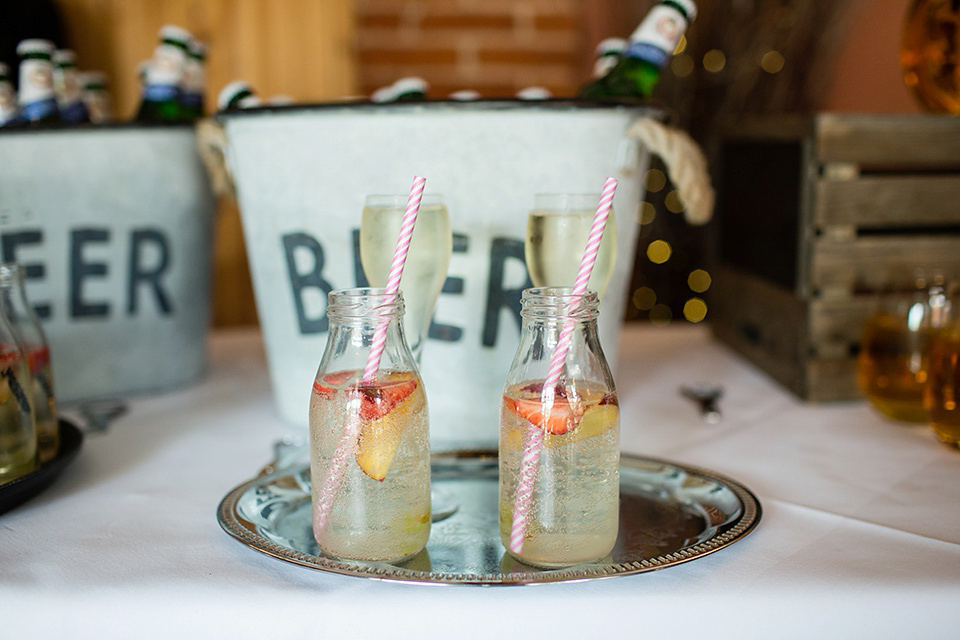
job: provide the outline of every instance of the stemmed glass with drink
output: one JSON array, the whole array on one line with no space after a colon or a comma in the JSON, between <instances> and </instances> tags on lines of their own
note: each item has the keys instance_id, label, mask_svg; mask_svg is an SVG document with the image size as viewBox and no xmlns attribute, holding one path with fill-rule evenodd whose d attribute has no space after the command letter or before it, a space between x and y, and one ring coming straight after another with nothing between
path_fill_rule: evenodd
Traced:
<instances>
[{"instance_id":1,"label":"stemmed glass with drink","mask_svg":"<svg viewBox=\"0 0 960 640\"><path fill-rule=\"evenodd\" d=\"M534 201L534 207L529 215L525 241L525 260L532 281L537 287L558 286L572 286L577 276L578 258L584 249L590 232L600 194L557 194L536 194ZM615 220L612 209L606 222L607 226L599 247L595 264L586 289L594 292L602 299L614 271L617 249Z\"/></svg>"},{"instance_id":2,"label":"stemmed glass with drink","mask_svg":"<svg viewBox=\"0 0 960 640\"><path fill-rule=\"evenodd\" d=\"M425 194L422 201L400 284L406 307L404 328L411 351L419 364L436 302L445 281L452 251L452 235L448 209L439 195ZM399 233L407 202L407 196L395 195L370 195L365 199L360 232L360 256L364 272L372 287L384 287L387 282L393 256L393 246Z\"/></svg>"}]
</instances>

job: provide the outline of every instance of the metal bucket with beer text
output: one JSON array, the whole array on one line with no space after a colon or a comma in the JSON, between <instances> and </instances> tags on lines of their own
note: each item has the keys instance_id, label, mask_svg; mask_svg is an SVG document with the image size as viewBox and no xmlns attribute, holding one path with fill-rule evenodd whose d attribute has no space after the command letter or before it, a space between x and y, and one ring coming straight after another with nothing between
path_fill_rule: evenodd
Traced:
<instances>
[{"instance_id":1,"label":"metal bucket with beer text","mask_svg":"<svg viewBox=\"0 0 960 640\"><path fill-rule=\"evenodd\" d=\"M637 238L636 210L642 195L641 179L647 160L646 152L624 134L637 118L657 118L659 112L649 107L556 102L501 101L315 105L305 107L263 108L221 114L218 118L225 132L225 158L237 192L276 404L284 420L306 426L311 387L327 336L326 297L330 290L362 285L364 277L359 258L358 237L364 198L370 194L407 193L415 175L425 176L427 193L441 194L448 208L453 231L453 254L422 356L421 368L430 407L431 442L436 446L496 445L502 387L519 339L520 292L530 284L523 257L527 217L537 193L599 193L608 175L620 179L614 206L620 251L600 316L600 338L609 360L615 361Z\"/></svg>"},{"instance_id":2,"label":"metal bucket with beer text","mask_svg":"<svg viewBox=\"0 0 960 640\"><path fill-rule=\"evenodd\" d=\"M196 151L196 134L191 126L112 125L0 131L0 250L3 260L21 263L26 269L25 288L51 344L57 398L64 402L154 392L186 385L200 377L205 364L210 308L214 200L206 173Z\"/></svg>"}]
</instances>

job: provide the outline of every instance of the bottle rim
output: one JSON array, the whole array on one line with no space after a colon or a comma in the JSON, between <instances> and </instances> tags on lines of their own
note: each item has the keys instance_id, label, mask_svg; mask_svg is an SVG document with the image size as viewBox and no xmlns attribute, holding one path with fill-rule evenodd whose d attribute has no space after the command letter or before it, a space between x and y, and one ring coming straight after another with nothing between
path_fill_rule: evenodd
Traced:
<instances>
[{"instance_id":1,"label":"bottle rim","mask_svg":"<svg viewBox=\"0 0 960 640\"><path fill-rule=\"evenodd\" d=\"M371 287L357 287L333 290L328 293L327 316L333 320L368 320L372 318L387 320L402 317L405 307L402 292L388 293L385 288Z\"/></svg>"},{"instance_id":2,"label":"bottle rim","mask_svg":"<svg viewBox=\"0 0 960 640\"><path fill-rule=\"evenodd\" d=\"M582 294L575 294L572 287L532 287L524 290L521 295L521 317L528 319L545 320L562 320L585 321L595 320L599 314L599 298L595 292L589 291Z\"/></svg>"}]
</instances>

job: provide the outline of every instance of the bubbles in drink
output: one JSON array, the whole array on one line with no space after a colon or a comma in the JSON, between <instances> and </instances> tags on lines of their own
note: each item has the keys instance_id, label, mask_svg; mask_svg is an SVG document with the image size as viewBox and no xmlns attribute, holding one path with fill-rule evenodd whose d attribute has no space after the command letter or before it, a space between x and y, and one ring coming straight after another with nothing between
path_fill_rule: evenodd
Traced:
<instances>
[{"instance_id":1,"label":"bubbles in drink","mask_svg":"<svg viewBox=\"0 0 960 640\"><path fill-rule=\"evenodd\" d=\"M531 565L547 567L568 566L597 560L609 554L617 539L619 515L619 408L616 396L588 383L577 387L558 388L552 406L546 408L541 401L542 382L526 382L508 387L502 401L500 443L500 532L504 546L509 548L514 505L526 443L532 429L543 429L545 433L530 511L527 533L520 560Z\"/></svg>"},{"instance_id":2,"label":"bubbles in drink","mask_svg":"<svg viewBox=\"0 0 960 640\"><path fill-rule=\"evenodd\" d=\"M328 373L315 383L310 408L310 423L321 428L311 428L311 474L314 504L321 498L318 494L347 428L357 427L358 438L354 458L348 461L343 483L333 500L328 521L321 530L314 530L320 550L333 557L370 561L393 561L413 556L426 546L431 524L429 445L427 402L419 377L413 372L381 372L374 383L361 383L358 370ZM348 424L355 419L359 424Z\"/></svg>"}]
</instances>

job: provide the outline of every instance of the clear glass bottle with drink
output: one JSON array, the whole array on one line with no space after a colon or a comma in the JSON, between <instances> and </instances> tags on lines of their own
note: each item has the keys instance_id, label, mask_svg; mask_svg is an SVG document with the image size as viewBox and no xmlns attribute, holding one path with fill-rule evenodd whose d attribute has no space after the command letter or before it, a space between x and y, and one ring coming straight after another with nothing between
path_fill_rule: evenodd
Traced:
<instances>
[{"instance_id":1,"label":"clear glass bottle with drink","mask_svg":"<svg viewBox=\"0 0 960 640\"><path fill-rule=\"evenodd\" d=\"M26 391L28 387L29 373L25 356L20 344L12 328L5 318L0 313L0 486L36 470L38 463L36 426L32 407Z\"/></svg>"},{"instance_id":2,"label":"clear glass bottle with drink","mask_svg":"<svg viewBox=\"0 0 960 640\"><path fill-rule=\"evenodd\" d=\"M37 434L39 462L43 463L55 457L59 449L59 427L55 396L51 355L47 339L26 295L24 283L24 270L20 265L13 263L0 263L0 312L9 323L25 354L29 376L22 381L33 408Z\"/></svg>"},{"instance_id":3,"label":"clear glass bottle with drink","mask_svg":"<svg viewBox=\"0 0 960 640\"><path fill-rule=\"evenodd\" d=\"M597 333L598 299L594 292L575 296L568 287L531 288L522 292L522 323L520 344L506 380L501 407L499 455L500 508L499 513L501 540L510 554L525 564L543 567L568 566L600 560L612 551L618 534L619 514L619 406L613 378L601 347ZM569 322L573 327L572 341L559 380L552 391L544 388L561 332ZM518 507L525 510L526 526L522 529L522 549L510 548ZM531 447L539 441L539 458L530 481L523 479L524 458L535 452ZM517 496L525 490L532 490L527 507Z\"/></svg>"},{"instance_id":4,"label":"clear glass bottle with drink","mask_svg":"<svg viewBox=\"0 0 960 640\"><path fill-rule=\"evenodd\" d=\"M696 6L693 0L661 0L651 10L629 38L629 43L613 67L605 75L590 82L580 92L581 97L592 99L638 98L643 99L650 97L659 81L662 70L670 60L689 24L696 17Z\"/></svg>"},{"instance_id":5,"label":"clear glass bottle with drink","mask_svg":"<svg viewBox=\"0 0 960 640\"><path fill-rule=\"evenodd\" d=\"M18 99L19 103L21 120L28 124L43 124L61 122L54 89L52 57L54 50L53 42L40 39L22 40L17 47L17 53L20 58Z\"/></svg>"},{"instance_id":6,"label":"clear glass bottle with drink","mask_svg":"<svg viewBox=\"0 0 960 640\"><path fill-rule=\"evenodd\" d=\"M428 410L424 387L403 332L403 294L387 294L384 289L360 288L332 291L328 298L329 335L313 388L310 405L310 441L314 536L322 553L338 558L366 561L396 561L415 556L427 545L431 524L430 461ZM379 324L387 323L386 338L380 364L371 375L364 375Z\"/></svg>"}]
</instances>

